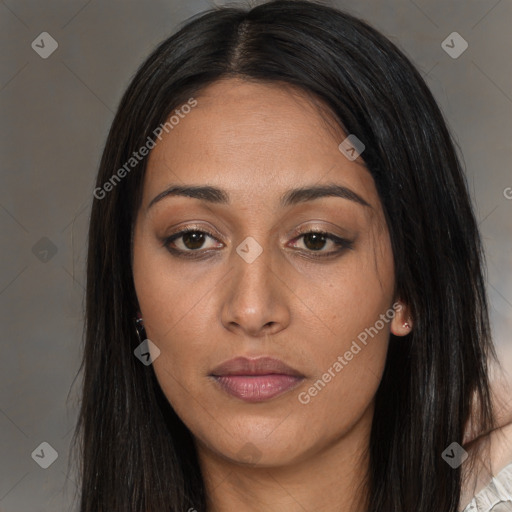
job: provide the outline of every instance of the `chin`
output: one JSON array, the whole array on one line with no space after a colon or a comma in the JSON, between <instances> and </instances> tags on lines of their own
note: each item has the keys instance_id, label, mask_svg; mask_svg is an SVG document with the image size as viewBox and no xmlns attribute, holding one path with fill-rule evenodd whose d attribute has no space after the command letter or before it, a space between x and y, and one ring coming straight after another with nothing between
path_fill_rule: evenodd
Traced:
<instances>
[{"instance_id":1,"label":"chin","mask_svg":"<svg viewBox=\"0 0 512 512\"><path fill-rule=\"evenodd\" d=\"M210 439L204 439L203 444L223 458L231 462L247 467L256 467L267 468L288 465L298 462L306 453L308 446L303 440L291 435L289 429L278 432L274 432L268 435L262 431L259 435L252 428L249 432L241 428L236 435L227 435L211 438L211 430L209 434Z\"/></svg>"}]
</instances>

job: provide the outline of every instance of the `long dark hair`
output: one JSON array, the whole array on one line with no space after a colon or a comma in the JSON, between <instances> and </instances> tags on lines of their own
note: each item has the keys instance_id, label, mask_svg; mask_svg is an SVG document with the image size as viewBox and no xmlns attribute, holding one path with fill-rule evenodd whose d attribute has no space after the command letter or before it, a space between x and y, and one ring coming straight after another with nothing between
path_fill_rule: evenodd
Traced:
<instances>
[{"instance_id":1,"label":"long dark hair","mask_svg":"<svg viewBox=\"0 0 512 512\"><path fill-rule=\"evenodd\" d=\"M462 444L463 431L475 407L474 423L481 433L494 427L488 376L488 361L497 359L490 337L481 243L459 159L441 113L419 73L399 49L367 23L327 5L300 0L276 0L251 8L218 8L197 15L156 48L139 69L121 100L102 156L92 208L88 245L85 340L82 401L75 437L80 464L81 512L146 512L206 510L206 495L192 437L161 391L151 366L141 365L132 352L139 343L132 321L138 308L130 259L132 226L140 203L147 156L115 183L111 177L141 148L173 111L214 81L230 77L295 86L325 103L346 134L355 134L365 144L364 161L376 184L388 225L394 257L397 296L410 305L415 328L405 339L391 336L385 371L375 399L375 410L369 449L370 469L367 480L369 512L456 512L461 488L461 468L452 469L440 455L453 441Z\"/></svg>"}]
</instances>

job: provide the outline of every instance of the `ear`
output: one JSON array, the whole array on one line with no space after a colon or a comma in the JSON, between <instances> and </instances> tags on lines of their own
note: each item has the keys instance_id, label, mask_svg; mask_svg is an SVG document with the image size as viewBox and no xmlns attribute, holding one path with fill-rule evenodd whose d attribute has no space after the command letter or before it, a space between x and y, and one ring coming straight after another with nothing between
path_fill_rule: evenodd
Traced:
<instances>
[{"instance_id":1,"label":"ear","mask_svg":"<svg viewBox=\"0 0 512 512\"><path fill-rule=\"evenodd\" d=\"M394 310L395 314L391 322L390 329L392 333L397 336L404 336L408 334L412 331L413 325L413 320L410 311L410 307L401 300L397 300L393 305Z\"/></svg>"}]
</instances>

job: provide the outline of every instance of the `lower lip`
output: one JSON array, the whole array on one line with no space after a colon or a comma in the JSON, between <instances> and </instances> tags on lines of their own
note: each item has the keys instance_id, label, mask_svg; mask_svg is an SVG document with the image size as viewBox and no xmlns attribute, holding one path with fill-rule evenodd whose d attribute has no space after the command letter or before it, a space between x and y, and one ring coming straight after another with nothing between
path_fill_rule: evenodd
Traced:
<instances>
[{"instance_id":1,"label":"lower lip","mask_svg":"<svg viewBox=\"0 0 512 512\"><path fill-rule=\"evenodd\" d=\"M277 396L297 386L304 378L301 377L279 374L271 374L267 375L236 375L214 376L215 379L226 392L235 397L248 402L259 402L267 400Z\"/></svg>"}]
</instances>

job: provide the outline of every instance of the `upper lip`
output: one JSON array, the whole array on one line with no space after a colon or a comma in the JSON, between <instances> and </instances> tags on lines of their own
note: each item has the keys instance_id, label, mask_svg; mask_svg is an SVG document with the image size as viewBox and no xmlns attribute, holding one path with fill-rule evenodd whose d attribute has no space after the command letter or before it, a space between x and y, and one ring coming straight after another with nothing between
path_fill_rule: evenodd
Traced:
<instances>
[{"instance_id":1,"label":"upper lip","mask_svg":"<svg viewBox=\"0 0 512 512\"><path fill-rule=\"evenodd\" d=\"M295 376L300 377L305 377L300 372L284 363L280 360L272 357L249 358L245 357L236 357L236 358L228 360L215 367L211 374L213 376L236 375L259 375L278 374Z\"/></svg>"}]
</instances>

